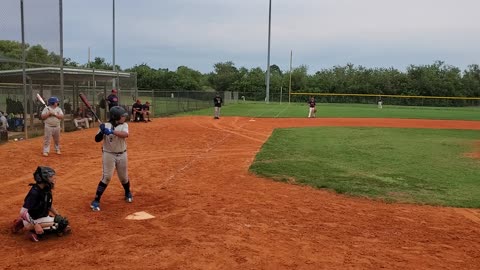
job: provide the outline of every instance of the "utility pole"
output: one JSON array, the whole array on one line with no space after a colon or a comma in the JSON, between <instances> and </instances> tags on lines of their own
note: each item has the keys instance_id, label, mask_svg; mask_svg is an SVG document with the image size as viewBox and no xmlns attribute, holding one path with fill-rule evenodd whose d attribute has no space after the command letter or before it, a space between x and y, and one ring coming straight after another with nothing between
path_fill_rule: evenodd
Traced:
<instances>
[{"instance_id":1,"label":"utility pole","mask_svg":"<svg viewBox=\"0 0 480 270\"><path fill-rule=\"evenodd\" d=\"M269 97L270 79L270 49L271 31L271 0L269 0L269 14L268 33L268 48L267 65L266 84L266 95L265 102L268 103L269 103Z\"/></svg>"},{"instance_id":2,"label":"utility pole","mask_svg":"<svg viewBox=\"0 0 480 270\"><path fill-rule=\"evenodd\" d=\"M24 95L24 118L23 117L24 125L24 135L25 139L28 139L28 128L26 118L26 110L28 102L27 101L27 89L26 82L27 78L26 71L26 49L25 40L24 9L24 1L22 0L20 1L21 19L21 28L22 50L22 79Z\"/></svg>"},{"instance_id":3,"label":"utility pole","mask_svg":"<svg viewBox=\"0 0 480 270\"><path fill-rule=\"evenodd\" d=\"M63 43L63 0L59 0L59 27L60 47L60 79L61 99L61 106L65 106L64 101L65 101L64 84L64 69L63 60L64 56ZM64 119L61 120L62 124L62 130L64 133L65 129L65 123Z\"/></svg>"},{"instance_id":4,"label":"utility pole","mask_svg":"<svg viewBox=\"0 0 480 270\"><path fill-rule=\"evenodd\" d=\"M112 41L113 47L113 55L112 59L113 65L113 71L116 72L115 55L115 0L112 0L113 8L113 17L112 15L113 21L113 43ZM113 79L112 85L115 90L116 87L116 82L117 78L115 75L114 81ZM117 90L118 92L118 89Z\"/></svg>"},{"instance_id":5,"label":"utility pole","mask_svg":"<svg viewBox=\"0 0 480 270\"><path fill-rule=\"evenodd\" d=\"M291 49L290 58L290 74L289 78L290 76L289 81L289 102L290 104L291 90L292 74L292 57L293 53Z\"/></svg>"}]
</instances>

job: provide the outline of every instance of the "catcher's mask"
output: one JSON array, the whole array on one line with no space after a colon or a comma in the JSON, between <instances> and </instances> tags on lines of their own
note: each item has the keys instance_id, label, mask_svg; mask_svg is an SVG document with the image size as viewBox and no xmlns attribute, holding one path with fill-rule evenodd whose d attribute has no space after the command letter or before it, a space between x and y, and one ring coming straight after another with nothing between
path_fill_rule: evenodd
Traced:
<instances>
[{"instance_id":1,"label":"catcher's mask","mask_svg":"<svg viewBox=\"0 0 480 270\"><path fill-rule=\"evenodd\" d=\"M40 184L44 183L49 189L53 189L54 187L55 181L53 177L54 177L56 173L52 168L43 166L38 166L36 170L33 174L36 184Z\"/></svg>"}]
</instances>

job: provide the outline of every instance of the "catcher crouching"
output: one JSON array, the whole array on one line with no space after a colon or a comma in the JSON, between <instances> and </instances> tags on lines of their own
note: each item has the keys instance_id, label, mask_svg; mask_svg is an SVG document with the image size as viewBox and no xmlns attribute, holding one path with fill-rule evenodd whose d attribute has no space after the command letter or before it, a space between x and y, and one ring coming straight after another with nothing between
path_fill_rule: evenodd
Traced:
<instances>
[{"instance_id":1,"label":"catcher crouching","mask_svg":"<svg viewBox=\"0 0 480 270\"><path fill-rule=\"evenodd\" d=\"M33 174L35 182L28 185L32 187L26 196L18 218L13 221L12 232L15 233L26 232L26 237L33 242L37 242L47 234L58 234L56 235L61 236L72 231L67 218L60 215L58 211L52 206L53 198L52 193L55 183L55 171L49 167L39 166Z\"/></svg>"}]
</instances>

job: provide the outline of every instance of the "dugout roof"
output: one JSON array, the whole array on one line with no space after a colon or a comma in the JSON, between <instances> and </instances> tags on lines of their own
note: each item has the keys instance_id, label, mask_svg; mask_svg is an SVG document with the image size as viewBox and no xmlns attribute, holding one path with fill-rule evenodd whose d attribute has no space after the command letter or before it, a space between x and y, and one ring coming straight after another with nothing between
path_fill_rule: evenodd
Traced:
<instances>
[{"instance_id":1,"label":"dugout roof","mask_svg":"<svg viewBox=\"0 0 480 270\"><path fill-rule=\"evenodd\" d=\"M110 81L116 77L123 78L129 78L133 75L127 72L118 72L103 70L72 68L63 68L64 84L71 84L72 82L91 81ZM39 83L48 84L58 84L60 76L60 67L43 67L41 68L30 68L26 69L27 78ZM0 83L23 83L23 70L12 70L0 71Z\"/></svg>"}]
</instances>

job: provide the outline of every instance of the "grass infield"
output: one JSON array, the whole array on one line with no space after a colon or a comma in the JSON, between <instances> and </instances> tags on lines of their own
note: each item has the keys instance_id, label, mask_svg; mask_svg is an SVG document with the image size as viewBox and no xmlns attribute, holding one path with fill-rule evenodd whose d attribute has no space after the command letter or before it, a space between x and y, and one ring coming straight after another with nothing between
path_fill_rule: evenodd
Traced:
<instances>
[{"instance_id":1,"label":"grass infield","mask_svg":"<svg viewBox=\"0 0 480 270\"><path fill-rule=\"evenodd\" d=\"M480 161L467 157L467 153L472 152L479 136L478 131L381 128L310 127L304 128L277 129L263 146L249 169L254 173L280 181L286 181L334 190L339 193L380 199L390 202L401 202L436 205L475 208L480 207Z\"/></svg>"}]
</instances>

